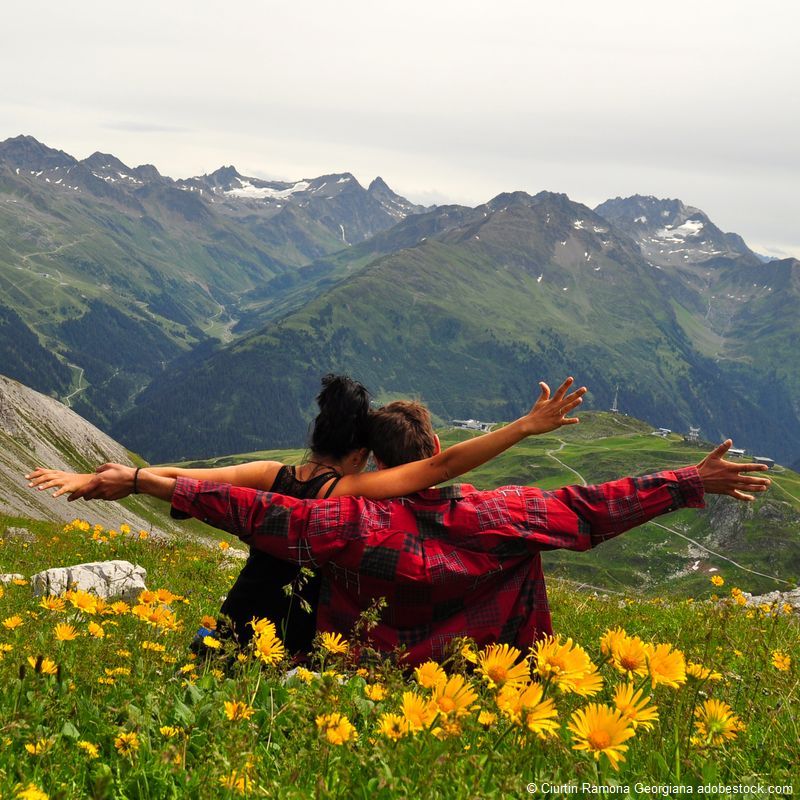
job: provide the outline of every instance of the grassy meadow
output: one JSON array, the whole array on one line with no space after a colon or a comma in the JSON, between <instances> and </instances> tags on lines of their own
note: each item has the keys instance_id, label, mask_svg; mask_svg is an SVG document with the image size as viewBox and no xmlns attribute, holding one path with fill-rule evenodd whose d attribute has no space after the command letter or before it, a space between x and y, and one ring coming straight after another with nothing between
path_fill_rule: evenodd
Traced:
<instances>
[{"instance_id":1,"label":"grassy meadow","mask_svg":"<svg viewBox=\"0 0 800 800\"><path fill-rule=\"evenodd\" d=\"M37 540L27 545L2 534L13 519L0 522L0 565L27 577L46 567L117 557L146 567L149 592L130 605L101 604L79 593L41 603L26 580L6 584L0 596L0 798L124 798L355 797L490 798L541 796L543 784L573 784L581 797L595 786L630 787L629 796L649 796L641 786L766 785L784 787L776 796L789 796L800 764L798 682L798 620L788 607L745 607L724 569L692 595L672 598L592 595L556 578L549 582L554 625L563 638L541 653L475 652L467 643L445 662L414 673L375 656L368 648L369 619L354 642L321 641L312 663L289 678L277 633L264 623L255 648L238 655L210 648L208 658L193 658L187 646L198 626L213 617L237 570L223 544L152 540L135 531L93 528L89 521L60 528L50 523L25 523ZM352 657L358 643L362 660Z\"/></svg>"},{"instance_id":2,"label":"grassy meadow","mask_svg":"<svg viewBox=\"0 0 800 800\"><path fill-rule=\"evenodd\" d=\"M458 646L447 660L415 672L369 650L369 614L351 641L320 640L312 661L293 673L275 628L261 622L255 646L240 654L211 642L204 657L193 656L188 646L200 624L210 626L238 570L236 539L192 521L177 538L156 538L144 530L104 530L91 519L92 503L76 506L87 520L66 525L0 517L0 572L25 576L0 587L0 797L29 800L281 797L392 798L503 798L568 793L589 797L603 790L632 798L703 790L789 797L799 787L798 614L786 604L748 605L744 594L791 588L800 569L797 521L800 510L800 475L779 467L771 472L773 490L750 507L723 498L704 511L677 511L585 554L545 553L553 623L561 638L532 654ZM627 417L587 412L579 426L528 440L462 479L484 488L517 482L547 488L699 462L705 448L651 435L649 426ZM103 603L79 592L44 601L32 595L29 577L44 568L123 558L146 568L148 592L131 604ZM233 455L202 463L222 465L257 458L300 462L303 450ZM36 538L31 544L5 533L8 526L28 528ZM441 433L444 447L474 433L450 430ZM145 507L154 524L165 509L152 502Z\"/></svg>"}]
</instances>

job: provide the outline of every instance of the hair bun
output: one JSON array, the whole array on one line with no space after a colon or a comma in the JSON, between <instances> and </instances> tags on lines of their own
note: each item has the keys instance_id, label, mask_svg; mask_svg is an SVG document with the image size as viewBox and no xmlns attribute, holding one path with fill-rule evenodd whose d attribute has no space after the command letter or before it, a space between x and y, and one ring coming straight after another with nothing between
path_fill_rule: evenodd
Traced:
<instances>
[{"instance_id":1,"label":"hair bun","mask_svg":"<svg viewBox=\"0 0 800 800\"><path fill-rule=\"evenodd\" d=\"M310 446L312 451L319 455L325 455L340 459L353 450L367 446L368 438L367 422L370 406L370 396L368 390L359 382L354 380L348 376L329 373L322 378L322 388L316 399L320 410L314 422Z\"/></svg>"}]
</instances>

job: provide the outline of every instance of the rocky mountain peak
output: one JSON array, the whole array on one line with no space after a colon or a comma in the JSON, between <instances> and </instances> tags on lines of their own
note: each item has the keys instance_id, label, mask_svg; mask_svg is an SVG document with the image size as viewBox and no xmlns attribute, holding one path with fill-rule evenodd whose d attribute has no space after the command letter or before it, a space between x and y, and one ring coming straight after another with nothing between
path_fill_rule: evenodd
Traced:
<instances>
[{"instance_id":1,"label":"rocky mountain peak","mask_svg":"<svg viewBox=\"0 0 800 800\"><path fill-rule=\"evenodd\" d=\"M71 166L77 163L76 159L66 153L48 147L30 135L20 135L0 142L0 160L15 168L31 170L48 170Z\"/></svg>"}]
</instances>

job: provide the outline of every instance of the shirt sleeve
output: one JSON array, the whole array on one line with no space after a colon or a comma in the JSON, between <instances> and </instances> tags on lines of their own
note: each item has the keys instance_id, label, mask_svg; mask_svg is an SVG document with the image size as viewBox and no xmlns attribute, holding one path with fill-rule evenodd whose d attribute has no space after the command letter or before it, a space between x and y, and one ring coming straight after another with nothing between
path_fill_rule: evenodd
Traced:
<instances>
[{"instance_id":1,"label":"shirt sleeve","mask_svg":"<svg viewBox=\"0 0 800 800\"><path fill-rule=\"evenodd\" d=\"M281 559L304 566L319 567L343 550L352 537L356 527L349 520L358 520L358 498L344 497L322 500L304 500L248 488L178 477L172 500L172 508L180 512L185 512L206 523L235 535L247 544Z\"/></svg>"},{"instance_id":2,"label":"shirt sleeve","mask_svg":"<svg viewBox=\"0 0 800 800\"><path fill-rule=\"evenodd\" d=\"M641 525L659 516L684 507L704 508L704 491L697 468L693 466L588 486L570 486L544 493L531 489L531 497L526 497L526 504L535 513L527 515L531 537L543 549L564 548L574 550L587 550L634 527Z\"/></svg>"}]
</instances>

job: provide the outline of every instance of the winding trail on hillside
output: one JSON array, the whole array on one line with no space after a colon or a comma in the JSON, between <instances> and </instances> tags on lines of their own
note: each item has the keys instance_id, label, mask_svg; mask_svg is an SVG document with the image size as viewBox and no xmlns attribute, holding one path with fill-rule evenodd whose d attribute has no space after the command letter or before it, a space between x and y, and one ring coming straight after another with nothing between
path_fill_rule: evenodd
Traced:
<instances>
[{"instance_id":1,"label":"winding trail on hillside","mask_svg":"<svg viewBox=\"0 0 800 800\"><path fill-rule=\"evenodd\" d=\"M84 377L85 369L68 361L65 363L71 368L77 370L78 374L77 388L64 398L62 402L68 407L72 408L72 398L78 394L86 390L89 386L88 382L86 382Z\"/></svg>"},{"instance_id":2,"label":"winding trail on hillside","mask_svg":"<svg viewBox=\"0 0 800 800\"><path fill-rule=\"evenodd\" d=\"M587 482L580 473L556 457L554 454L562 451L567 444L564 440L558 439L561 443L558 449L552 450L546 450L546 455L555 461L563 467L577 476L583 486L588 486Z\"/></svg>"},{"instance_id":3,"label":"winding trail on hillside","mask_svg":"<svg viewBox=\"0 0 800 800\"><path fill-rule=\"evenodd\" d=\"M746 572L762 577L790 586L794 585L792 582L748 568L728 557L711 550L695 540L685 535L674 529L652 520L648 524L652 524L686 540L707 553L723 560Z\"/></svg>"}]
</instances>

